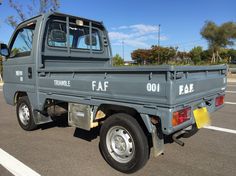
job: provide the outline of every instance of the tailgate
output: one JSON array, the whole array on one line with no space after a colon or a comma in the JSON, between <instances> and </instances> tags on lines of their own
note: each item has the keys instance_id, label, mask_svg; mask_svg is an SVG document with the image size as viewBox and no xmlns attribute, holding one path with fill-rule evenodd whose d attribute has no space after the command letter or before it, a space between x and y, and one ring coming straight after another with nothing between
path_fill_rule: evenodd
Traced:
<instances>
[{"instance_id":1,"label":"tailgate","mask_svg":"<svg viewBox=\"0 0 236 176\"><path fill-rule=\"evenodd\" d=\"M171 73L172 77L172 82L171 87L172 91L170 93L170 104L173 105L177 105L184 104L208 97L213 95L220 94L224 94L226 88L227 82L226 78L227 72L227 66L225 65L218 65L217 66L213 66L191 67L176 67L176 70Z\"/></svg>"}]
</instances>

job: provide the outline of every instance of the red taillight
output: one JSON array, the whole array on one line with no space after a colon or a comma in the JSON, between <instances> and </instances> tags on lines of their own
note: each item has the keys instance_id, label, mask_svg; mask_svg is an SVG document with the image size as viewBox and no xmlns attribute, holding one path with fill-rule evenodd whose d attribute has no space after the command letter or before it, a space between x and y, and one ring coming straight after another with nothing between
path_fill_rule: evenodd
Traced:
<instances>
[{"instance_id":1,"label":"red taillight","mask_svg":"<svg viewBox=\"0 0 236 176\"><path fill-rule=\"evenodd\" d=\"M217 107L224 104L224 95L216 97L215 102L215 106Z\"/></svg>"},{"instance_id":2,"label":"red taillight","mask_svg":"<svg viewBox=\"0 0 236 176\"><path fill-rule=\"evenodd\" d=\"M174 112L173 111L172 124L174 126L176 126L190 119L191 115L191 109L192 108L189 107L185 108L181 110Z\"/></svg>"}]
</instances>

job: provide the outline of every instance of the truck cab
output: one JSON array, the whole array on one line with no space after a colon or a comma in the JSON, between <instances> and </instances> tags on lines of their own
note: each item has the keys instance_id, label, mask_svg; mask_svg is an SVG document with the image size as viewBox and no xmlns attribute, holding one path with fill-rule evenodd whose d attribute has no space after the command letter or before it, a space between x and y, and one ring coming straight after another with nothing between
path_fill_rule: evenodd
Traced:
<instances>
[{"instance_id":1,"label":"truck cab","mask_svg":"<svg viewBox=\"0 0 236 176\"><path fill-rule=\"evenodd\" d=\"M5 83L14 84L14 86L8 86L11 87L17 86L20 91L24 92L37 93L37 76L41 76L46 73L43 70L53 68L67 67L68 69L76 64L76 67L105 67L111 64L111 55L109 46L107 33L102 23L81 18L62 15L64 14L55 13L54 14L40 15L24 22L18 25L9 42L9 56L4 64L4 71Z\"/></svg>"}]
</instances>

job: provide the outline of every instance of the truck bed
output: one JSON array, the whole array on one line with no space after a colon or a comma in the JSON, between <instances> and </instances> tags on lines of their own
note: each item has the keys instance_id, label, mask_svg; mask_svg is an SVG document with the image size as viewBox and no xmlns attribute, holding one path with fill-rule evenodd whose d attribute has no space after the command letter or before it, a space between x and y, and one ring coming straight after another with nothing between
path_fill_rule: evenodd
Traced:
<instances>
[{"instance_id":1,"label":"truck bed","mask_svg":"<svg viewBox=\"0 0 236 176\"><path fill-rule=\"evenodd\" d=\"M57 67L47 68L38 70L39 81L38 86L39 92L50 94L56 94L79 97L90 99L98 99L119 102L124 102L145 105L164 107L173 107L185 104L223 92L226 86L226 77L227 67L226 65L204 66L167 66L143 67L91 67L93 68Z\"/></svg>"}]
</instances>

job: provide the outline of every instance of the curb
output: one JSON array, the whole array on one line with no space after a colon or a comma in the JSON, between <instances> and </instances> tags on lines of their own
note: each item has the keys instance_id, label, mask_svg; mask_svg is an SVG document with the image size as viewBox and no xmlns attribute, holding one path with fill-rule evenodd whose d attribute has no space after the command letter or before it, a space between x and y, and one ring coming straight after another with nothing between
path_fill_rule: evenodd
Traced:
<instances>
[{"instance_id":1,"label":"curb","mask_svg":"<svg viewBox=\"0 0 236 176\"><path fill-rule=\"evenodd\" d=\"M228 83L236 83L236 81L228 81Z\"/></svg>"},{"instance_id":2,"label":"curb","mask_svg":"<svg viewBox=\"0 0 236 176\"><path fill-rule=\"evenodd\" d=\"M229 79L228 77L227 82L230 83L236 83L236 79Z\"/></svg>"}]
</instances>

